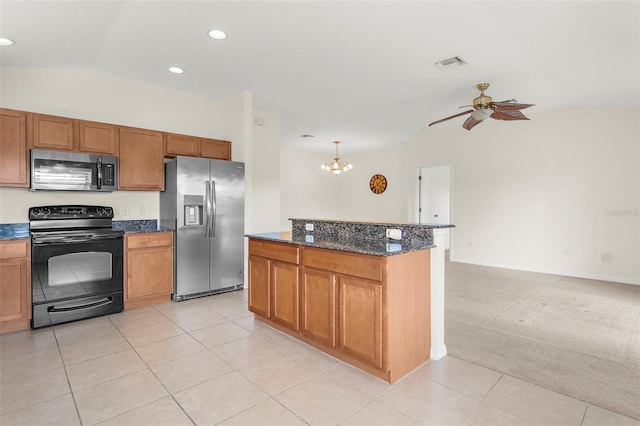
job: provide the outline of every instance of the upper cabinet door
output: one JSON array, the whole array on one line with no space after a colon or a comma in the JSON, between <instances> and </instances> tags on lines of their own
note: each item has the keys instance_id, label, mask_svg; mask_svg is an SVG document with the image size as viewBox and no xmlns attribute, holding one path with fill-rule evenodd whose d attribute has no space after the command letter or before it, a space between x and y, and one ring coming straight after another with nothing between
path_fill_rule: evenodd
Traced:
<instances>
[{"instance_id":1,"label":"upper cabinet door","mask_svg":"<svg viewBox=\"0 0 640 426\"><path fill-rule=\"evenodd\" d=\"M26 113L19 111L0 108L0 185L4 186L23 187L29 187L27 144L26 139Z\"/></svg>"},{"instance_id":2,"label":"upper cabinet door","mask_svg":"<svg viewBox=\"0 0 640 426\"><path fill-rule=\"evenodd\" d=\"M155 131L134 128L122 127L119 130L119 189L138 190L164 190L164 166L163 133Z\"/></svg>"},{"instance_id":3,"label":"upper cabinet door","mask_svg":"<svg viewBox=\"0 0 640 426\"><path fill-rule=\"evenodd\" d=\"M199 138L191 136L168 133L166 135L166 145L165 156L172 158L178 155L193 156L199 156L200 150Z\"/></svg>"},{"instance_id":4,"label":"upper cabinet door","mask_svg":"<svg viewBox=\"0 0 640 426\"><path fill-rule=\"evenodd\" d=\"M33 138L32 142L32 146L37 148L63 150L74 150L74 120L69 118L38 114L32 114L32 134Z\"/></svg>"},{"instance_id":5,"label":"upper cabinet door","mask_svg":"<svg viewBox=\"0 0 640 426\"><path fill-rule=\"evenodd\" d=\"M78 120L79 136L79 150L83 152L98 153L116 155L118 148L118 130L116 126L110 124L104 123L86 121Z\"/></svg>"},{"instance_id":6,"label":"upper cabinet door","mask_svg":"<svg viewBox=\"0 0 640 426\"><path fill-rule=\"evenodd\" d=\"M226 160L231 160L231 142L221 140L200 138L201 148L201 152L200 156L206 158Z\"/></svg>"}]
</instances>

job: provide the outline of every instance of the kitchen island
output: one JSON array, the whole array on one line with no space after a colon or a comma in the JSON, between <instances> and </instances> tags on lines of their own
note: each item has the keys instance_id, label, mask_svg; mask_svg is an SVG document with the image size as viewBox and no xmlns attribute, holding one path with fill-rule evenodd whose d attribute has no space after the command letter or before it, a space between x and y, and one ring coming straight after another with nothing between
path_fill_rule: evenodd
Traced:
<instances>
[{"instance_id":1,"label":"kitchen island","mask_svg":"<svg viewBox=\"0 0 640 426\"><path fill-rule=\"evenodd\" d=\"M354 222L311 219L292 219L292 232L249 235L249 308L260 321L391 383L397 380L434 355L432 340L432 251L438 247L434 244L434 229L448 228L452 225L427 225ZM444 256L441 260L444 269Z\"/></svg>"}]
</instances>

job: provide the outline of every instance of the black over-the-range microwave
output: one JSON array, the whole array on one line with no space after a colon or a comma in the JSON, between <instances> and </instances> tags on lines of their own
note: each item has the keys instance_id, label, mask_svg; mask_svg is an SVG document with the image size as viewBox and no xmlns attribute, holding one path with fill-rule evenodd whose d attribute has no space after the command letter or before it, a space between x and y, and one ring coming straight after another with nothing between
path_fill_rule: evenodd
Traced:
<instances>
[{"instance_id":1,"label":"black over-the-range microwave","mask_svg":"<svg viewBox=\"0 0 640 426\"><path fill-rule=\"evenodd\" d=\"M30 150L31 179L30 190L93 191L108 192L117 190L117 160L116 156L36 149Z\"/></svg>"}]
</instances>

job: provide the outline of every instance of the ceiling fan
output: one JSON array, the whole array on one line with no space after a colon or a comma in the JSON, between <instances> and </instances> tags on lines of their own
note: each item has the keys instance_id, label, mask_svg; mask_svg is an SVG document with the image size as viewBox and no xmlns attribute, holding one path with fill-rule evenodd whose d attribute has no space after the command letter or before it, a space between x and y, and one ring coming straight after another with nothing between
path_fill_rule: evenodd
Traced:
<instances>
[{"instance_id":1,"label":"ceiling fan","mask_svg":"<svg viewBox=\"0 0 640 426\"><path fill-rule=\"evenodd\" d=\"M429 126L443 122L453 118L472 113L463 124L463 128L470 130L475 126L484 120L490 117L499 120L529 120L520 110L534 106L534 104L525 104L517 103L514 99L497 102L493 102L491 97L484 94L484 91L491 85L488 83L482 83L475 86L482 93L474 99L472 105L465 105L474 108L430 123Z\"/></svg>"}]
</instances>

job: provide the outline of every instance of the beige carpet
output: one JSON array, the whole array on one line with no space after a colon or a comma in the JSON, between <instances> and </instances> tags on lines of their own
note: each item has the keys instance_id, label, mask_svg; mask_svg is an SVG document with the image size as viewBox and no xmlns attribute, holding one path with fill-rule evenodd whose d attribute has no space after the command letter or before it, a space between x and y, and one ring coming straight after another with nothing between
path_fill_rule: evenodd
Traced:
<instances>
[{"instance_id":1,"label":"beige carpet","mask_svg":"<svg viewBox=\"0 0 640 426\"><path fill-rule=\"evenodd\" d=\"M446 263L445 325L445 341L449 354L630 417L640 420L640 286L630 285L487 267L451 262Z\"/></svg>"}]
</instances>

